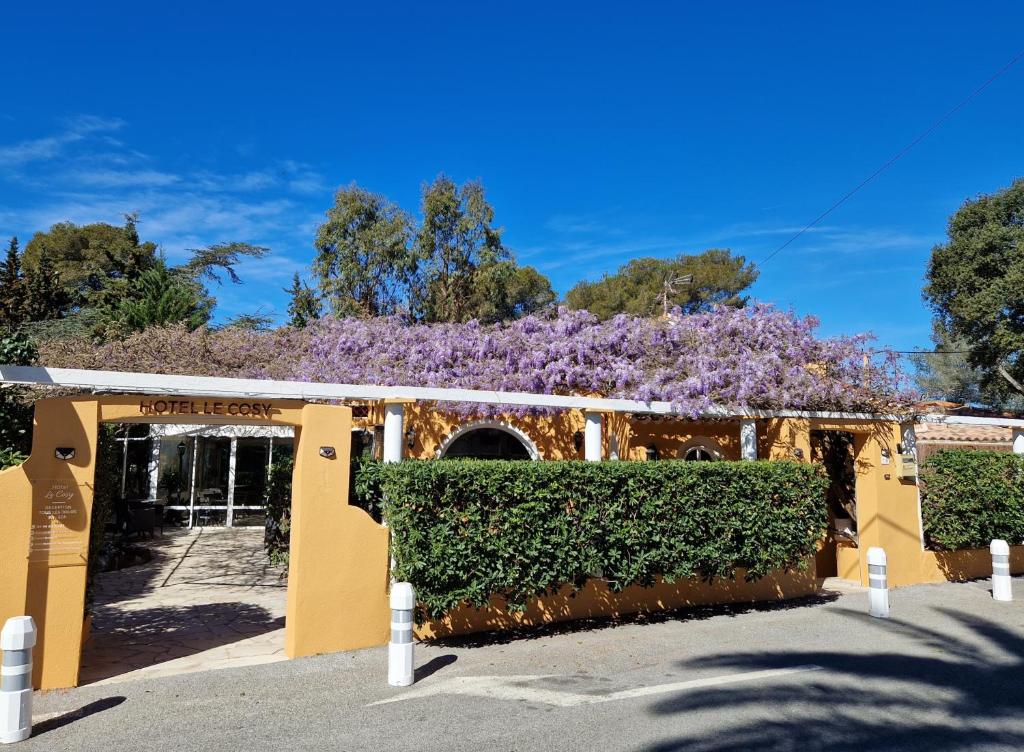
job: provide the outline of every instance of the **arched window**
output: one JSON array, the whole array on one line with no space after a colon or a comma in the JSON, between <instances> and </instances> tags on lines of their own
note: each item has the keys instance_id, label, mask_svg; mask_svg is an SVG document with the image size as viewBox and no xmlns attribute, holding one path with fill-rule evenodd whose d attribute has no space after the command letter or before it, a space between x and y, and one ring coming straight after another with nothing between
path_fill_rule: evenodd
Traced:
<instances>
[{"instance_id":1,"label":"arched window","mask_svg":"<svg viewBox=\"0 0 1024 752\"><path fill-rule=\"evenodd\" d=\"M539 454L536 448L526 435L510 426L498 423L482 422L463 427L452 433L442 445L438 453L438 457L453 458L528 460L539 459Z\"/></svg>"},{"instance_id":2,"label":"arched window","mask_svg":"<svg viewBox=\"0 0 1024 752\"><path fill-rule=\"evenodd\" d=\"M698 437L694 437L685 443L680 449L677 456L684 461L717 461L723 459L723 454L719 445L714 439L707 437L702 436Z\"/></svg>"},{"instance_id":3,"label":"arched window","mask_svg":"<svg viewBox=\"0 0 1024 752\"><path fill-rule=\"evenodd\" d=\"M684 461L714 461L716 458L709 450L701 446L695 446L687 449L683 456Z\"/></svg>"}]
</instances>

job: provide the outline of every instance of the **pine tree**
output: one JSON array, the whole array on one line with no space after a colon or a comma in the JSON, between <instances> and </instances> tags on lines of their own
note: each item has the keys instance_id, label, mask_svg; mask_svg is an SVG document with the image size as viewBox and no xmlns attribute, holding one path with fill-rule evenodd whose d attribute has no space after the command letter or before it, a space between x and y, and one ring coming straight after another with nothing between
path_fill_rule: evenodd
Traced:
<instances>
[{"instance_id":1,"label":"pine tree","mask_svg":"<svg viewBox=\"0 0 1024 752\"><path fill-rule=\"evenodd\" d=\"M25 295L22 311L23 321L44 321L63 318L68 314L72 302L71 297L61 280L49 257L44 255L40 258L36 267L25 274L23 281Z\"/></svg>"},{"instance_id":2,"label":"pine tree","mask_svg":"<svg viewBox=\"0 0 1024 752\"><path fill-rule=\"evenodd\" d=\"M11 237L5 260L0 266L0 325L12 329L17 328L25 319L24 309L26 300L25 280L21 270L21 263L17 237Z\"/></svg>"},{"instance_id":3,"label":"pine tree","mask_svg":"<svg viewBox=\"0 0 1024 752\"><path fill-rule=\"evenodd\" d=\"M314 291L300 279L300 275L296 272L293 278L292 286L284 290L291 296L288 308L289 316L289 325L296 328L305 328L311 321L321 318L321 304Z\"/></svg>"}]
</instances>

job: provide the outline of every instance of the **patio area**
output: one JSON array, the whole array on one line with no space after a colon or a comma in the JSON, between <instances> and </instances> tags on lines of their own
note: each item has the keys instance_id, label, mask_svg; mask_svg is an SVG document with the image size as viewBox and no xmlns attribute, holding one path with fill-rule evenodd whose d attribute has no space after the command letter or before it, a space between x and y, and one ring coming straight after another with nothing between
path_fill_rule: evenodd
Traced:
<instances>
[{"instance_id":1,"label":"patio area","mask_svg":"<svg viewBox=\"0 0 1024 752\"><path fill-rule=\"evenodd\" d=\"M144 677L162 676L284 660L284 623L287 586L281 569L270 565L263 549L263 529L223 528L200 528L187 531L170 531L144 544L153 551L153 560L147 564L97 575L90 635L83 648L80 684L106 683Z\"/></svg>"}]
</instances>

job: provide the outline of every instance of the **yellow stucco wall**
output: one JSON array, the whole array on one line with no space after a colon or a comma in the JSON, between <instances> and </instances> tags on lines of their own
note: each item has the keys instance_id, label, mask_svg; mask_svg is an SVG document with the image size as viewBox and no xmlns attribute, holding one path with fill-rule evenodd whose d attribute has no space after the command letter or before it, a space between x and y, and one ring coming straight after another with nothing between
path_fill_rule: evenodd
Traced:
<instances>
[{"instance_id":1,"label":"yellow stucco wall","mask_svg":"<svg viewBox=\"0 0 1024 752\"><path fill-rule=\"evenodd\" d=\"M524 612L510 612L501 598L493 597L489 607L481 609L465 606L451 612L441 619L426 622L415 629L416 638L425 639L484 631L504 630L586 618L615 617L709 604L746 603L803 597L817 593L818 587L812 562L808 562L808 569L802 572L774 573L755 582L745 582L742 570L738 570L736 580L716 579L712 584L696 579L681 580L674 583L659 582L651 587L631 586L618 593L612 592L602 580L590 580L577 592L567 585L554 595L530 600Z\"/></svg>"},{"instance_id":2,"label":"yellow stucco wall","mask_svg":"<svg viewBox=\"0 0 1024 752\"><path fill-rule=\"evenodd\" d=\"M107 421L287 424L296 427L290 570L285 630L286 654L292 657L385 644L389 634L388 581L388 532L361 510L348 504L348 485L351 412L347 407L305 404L293 401L272 402L254 418L231 413L231 402L198 398L195 404L179 405L160 415L146 414L146 397L51 398L36 402L32 454L24 464L0 473L0 504L5 525L0 542L0 625L10 616L32 615L39 631L34 656L33 685L38 688L59 688L77 685L82 639L90 521L99 422ZM74 448L74 457L67 460L55 457L57 447ZM214 411L197 420L195 409ZM333 447L334 454L321 452L321 447Z\"/></svg>"}]
</instances>

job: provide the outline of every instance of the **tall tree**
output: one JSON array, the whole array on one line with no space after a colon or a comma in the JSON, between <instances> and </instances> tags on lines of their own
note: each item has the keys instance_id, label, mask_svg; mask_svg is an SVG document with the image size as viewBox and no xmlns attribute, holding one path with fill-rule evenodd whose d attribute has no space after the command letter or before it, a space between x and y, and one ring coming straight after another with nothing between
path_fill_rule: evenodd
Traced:
<instances>
[{"instance_id":1,"label":"tall tree","mask_svg":"<svg viewBox=\"0 0 1024 752\"><path fill-rule=\"evenodd\" d=\"M980 370L982 388L1004 393L1012 384L1015 391L1024 393L1020 385L1024 380L1024 225L1024 179L1018 179L1005 189L967 201L948 219L947 242L933 247L923 292L925 300L931 305L939 328L967 345L969 365Z\"/></svg>"},{"instance_id":2,"label":"tall tree","mask_svg":"<svg viewBox=\"0 0 1024 752\"><path fill-rule=\"evenodd\" d=\"M555 302L556 296L548 279L534 268L517 266L513 261L501 261L478 268L473 283L473 288L468 315L485 323L491 323L519 318L549 306Z\"/></svg>"},{"instance_id":3,"label":"tall tree","mask_svg":"<svg viewBox=\"0 0 1024 752\"><path fill-rule=\"evenodd\" d=\"M421 205L422 221L415 240L416 257L420 265L420 272L413 290L413 312L425 322L462 322L474 317L474 284L479 269L499 262L511 260L511 255L501 242L501 229L493 226L494 210L487 201L482 183L475 181L467 182L460 187L443 174L423 188Z\"/></svg>"},{"instance_id":4,"label":"tall tree","mask_svg":"<svg viewBox=\"0 0 1024 752\"><path fill-rule=\"evenodd\" d=\"M34 270L46 257L50 260L68 292L84 305L89 305L91 296L107 287L108 280L133 277L155 264L157 248L156 243L139 241L135 215L127 215L124 226L119 227L105 223L96 223L80 226L67 222L55 224L46 232L37 232L26 246L23 261L26 270Z\"/></svg>"},{"instance_id":5,"label":"tall tree","mask_svg":"<svg viewBox=\"0 0 1024 752\"><path fill-rule=\"evenodd\" d=\"M603 320L622 313L640 316L649 316L662 313L665 308L680 307L685 315L705 311L717 305L740 307L745 305L749 297L741 294L759 277L756 267L742 256L734 256L728 249L711 249L698 254L681 254L668 260L646 257L631 260L614 274L605 274L601 280L594 282L580 281L566 294L566 306L579 310L587 310Z\"/></svg>"},{"instance_id":6,"label":"tall tree","mask_svg":"<svg viewBox=\"0 0 1024 752\"><path fill-rule=\"evenodd\" d=\"M333 205L327 212L327 219L318 229L315 242L316 254L313 264L313 272L320 291L335 315L369 317L393 314L408 297L408 289L416 269L416 262L410 247L410 217L384 196L365 190L354 183L337 191Z\"/></svg>"},{"instance_id":7,"label":"tall tree","mask_svg":"<svg viewBox=\"0 0 1024 752\"><path fill-rule=\"evenodd\" d=\"M295 272L291 287L284 290L289 294L289 303L288 307L289 319L289 326L297 328L304 328L312 321L320 318L322 310L320 301L315 291L301 279L299 273Z\"/></svg>"},{"instance_id":8,"label":"tall tree","mask_svg":"<svg viewBox=\"0 0 1024 752\"><path fill-rule=\"evenodd\" d=\"M26 322L36 322L56 320L64 318L70 310L73 302L71 296L61 281L60 276L48 256L43 255L38 261L35 266L26 273L24 281L25 297L22 312Z\"/></svg>"},{"instance_id":9,"label":"tall tree","mask_svg":"<svg viewBox=\"0 0 1024 752\"><path fill-rule=\"evenodd\" d=\"M21 324L24 319L25 285L21 269L21 262L17 237L11 237L5 259L0 267L0 325L9 328L14 328Z\"/></svg>"}]
</instances>

